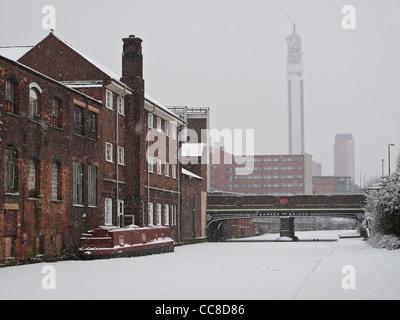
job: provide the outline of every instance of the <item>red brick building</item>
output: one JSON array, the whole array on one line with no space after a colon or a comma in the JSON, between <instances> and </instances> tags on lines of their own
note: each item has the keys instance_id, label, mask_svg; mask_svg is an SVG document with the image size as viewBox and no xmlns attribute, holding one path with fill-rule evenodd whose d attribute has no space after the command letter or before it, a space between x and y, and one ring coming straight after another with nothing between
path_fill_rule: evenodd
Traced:
<instances>
[{"instance_id":1,"label":"red brick building","mask_svg":"<svg viewBox=\"0 0 400 320\"><path fill-rule=\"evenodd\" d=\"M312 156L307 154L299 155L255 155L253 166L249 166L247 171L240 170L241 166L236 163L234 156L216 147L213 151L213 160L211 168L211 186L214 191L219 191L249 194L260 194L281 196L290 195L312 195Z\"/></svg>"},{"instance_id":2,"label":"red brick building","mask_svg":"<svg viewBox=\"0 0 400 320\"><path fill-rule=\"evenodd\" d=\"M325 176L313 176L313 195L339 195L352 194L352 177L347 177Z\"/></svg>"},{"instance_id":3,"label":"red brick building","mask_svg":"<svg viewBox=\"0 0 400 320\"><path fill-rule=\"evenodd\" d=\"M22 260L39 254L56 255L72 249L79 241L80 233L86 228L91 228L100 222L102 208L99 202L101 189L96 186L100 182L98 178L103 175L104 167L98 156L100 140L97 126L90 126L90 122L81 122L78 128L72 120L76 115L76 109L80 108L80 115L97 123L102 109L102 102L68 87L19 63L0 57L0 111L1 115L0 132L0 164L3 169L0 175L0 201L1 205L0 216L0 260L9 257L13 257ZM82 175L76 175L78 169Z\"/></svg>"},{"instance_id":4,"label":"red brick building","mask_svg":"<svg viewBox=\"0 0 400 320\"><path fill-rule=\"evenodd\" d=\"M203 186L202 182L191 186L191 191L184 194L182 190L183 179L179 155L180 144L179 133L185 123L181 118L153 99L145 95L143 72L142 40L134 36L123 39L122 78L77 50L51 32L47 37L21 57L17 62L0 56L0 111L1 115L0 148L0 164L4 171L0 176L0 240L0 260L11 257L21 260L30 258L40 254L51 256L77 253L82 232L101 226L111 228L134 224L141 227L162 225L170 227L176 243L182 241L183 220L182 203L190 203L184 196L194 196ZM195 223L195 237L203 235L204 224Z\"/></svg>"}]
</instances>

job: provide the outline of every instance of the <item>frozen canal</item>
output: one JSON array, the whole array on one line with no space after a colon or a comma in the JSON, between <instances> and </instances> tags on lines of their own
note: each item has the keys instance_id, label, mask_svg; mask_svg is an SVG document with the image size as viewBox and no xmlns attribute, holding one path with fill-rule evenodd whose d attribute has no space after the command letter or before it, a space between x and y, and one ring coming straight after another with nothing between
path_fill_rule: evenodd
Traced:
<instances>
[{"instance_id":1,"label":"frozen canal","mask_svg":"<svg viewBox=\"0 0 400 320\"><path fill-rule=\"evenodd\" d=\"M335 242L303 242L289 243L267 242L235 243L207 243L176 248L176 253L136 258L117 259L98 261L74 261L49 264L39 264L0 269L0 299L103 299L200 300L295 299L400 299L400 250L392 251L372 248L360 238L353 239L341 239ZM300 239L329 239L338 238L340 231L297 233ZM55 285L55 289L43 289L42 282ZM275 234L260 239L276 238ZM46 273L48 265L53 273ZM51 274L55 277L46 277Z\"/></svg>"}]
</instances>

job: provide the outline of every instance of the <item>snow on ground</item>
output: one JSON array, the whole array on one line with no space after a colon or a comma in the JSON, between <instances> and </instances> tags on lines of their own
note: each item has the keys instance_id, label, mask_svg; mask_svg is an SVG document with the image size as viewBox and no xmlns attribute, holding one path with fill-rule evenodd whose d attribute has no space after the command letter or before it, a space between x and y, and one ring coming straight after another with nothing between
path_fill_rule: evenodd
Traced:
<instances>
[{"instance_id":1,"label":"snow on ground","mask_svg":"<svg viewBox=\"0 0 400 320\"><path fill-rule=\"evenodd\" d=\"M43 267L49 264L37 264L0 269L0 299L143 299L162 300L167 299L178 300L226 300L304 299L400 299L400 250L394 251L373 248L360 238L327 242L294 242L208 243L177 247L174 253L135 258L116 259L95 261L70 261L51 264L56 272L56 290L46 290L42 289L42 280L46 275L42 273ZM342 271L346 265L353 265L355 273L355 289L344 290L341 283L346 276ZM300 239L338 238L340 231L297 233Z\"/></svg>"}]
</instances>

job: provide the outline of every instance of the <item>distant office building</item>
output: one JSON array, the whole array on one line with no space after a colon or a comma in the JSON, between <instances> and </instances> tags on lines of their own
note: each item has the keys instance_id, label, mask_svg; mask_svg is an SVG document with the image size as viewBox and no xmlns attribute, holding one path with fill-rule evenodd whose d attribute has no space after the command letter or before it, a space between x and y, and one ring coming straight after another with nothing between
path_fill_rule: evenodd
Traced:
<instances>
[{"instance_id":1,"label":"distant office building","mask_svg":"<svg viewBox=\"0 0 400 320\"><path fill-rule=\"evenodd\" d=\"M312 175L315 176L322 176L322 164L314 161L312 161Z\"/></svg>"},{"instance_id":2,"label":"distant office building","mask_svg":"<svg viewBox=\"0 0 400 320\"><path fill-rule=\"evenodd\" d=\"M211 164L211 184L212 190L248 194L261 194L277 196L302 195L312 195L312 156L307 154L299 155L258 155L254 156L254 167L252 173L248 175L239 175L235 173L239 167L234 160L225 162L223 160L229 158L229 154L221 150L219 156L221 160L221 164ZM213 156L216 154L215 149Z\"/></svg>"},{"instance_id":3,"label":"distant office building","mask_svg":"<svg viewBox=\"0 0 400 320\"><path fill-rule=\"evenodd\" d=\"M288 103L289 125L289 154L303 154L305 150L304 119L304 67L302 58L303 54L302 47L302 40L300 36L296 31L296 24L293 27L293 33L287 37L288 49L287 71L288 83Z\"/></svg>"},{"instance_id":4,"label":"distant office building","mask_svg":"<svg viewBox=\"0 0 400 320\"><path fill-rule=\"evenodd\" d=\"M344 195L352 193L352 177L324 176L313 176L313 195Z\"/></svg>"},{"instance_id":5,"label":"distant office building","mask_svg":"<svg viewBox=\"0 0 400 320\"><path fill-rule=\"evenodd\" d=\"M352 134L337 134L335 139L334 152L334 176L340 177L346 176L352 178L352 183L355 184L355 141Z\"/></svg>"}]
</instances>

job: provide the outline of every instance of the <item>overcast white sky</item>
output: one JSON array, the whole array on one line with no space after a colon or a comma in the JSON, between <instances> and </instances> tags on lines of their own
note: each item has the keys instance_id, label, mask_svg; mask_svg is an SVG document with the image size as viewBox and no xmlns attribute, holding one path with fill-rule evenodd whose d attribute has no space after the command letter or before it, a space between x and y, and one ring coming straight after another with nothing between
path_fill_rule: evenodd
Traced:
<instances>
[{"instance_id":1,"label":"overcast white sky","mask_svg":"<svg viewBox=\"0 0 400 320\"><path fill-rule=\"evenodd\" d=\"M333 146L336 133L353 133L356 143L356 174L367 178L381 174L381 159L387 159L387 145L394 142L392 166L400 148L400 0L177 0L71 0L67 1L53 0L16 0L10 1L0 0L0 45L34 45L49 33L40 26L44 16L41 12L44 5L51 4L56 8L56 34L77 48L117 73L121 73L122 38L134 34L143 39L145 80L147 93L165 105L211 106L211 124L214 128L255 129L257 154L284 154L288 152L287 88L286 71L287 45L284 38L292 32L285 12L296 22L304 43L305 91L306 152L312 154L315 161L322 162L324 175L333 175ZM357 30L343 30L342 25L342 8L345 4L356 7Z\"/></svg>"}]
</instances>

